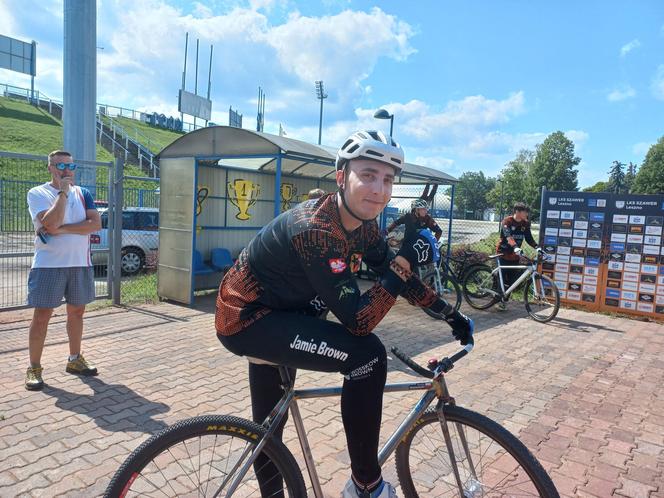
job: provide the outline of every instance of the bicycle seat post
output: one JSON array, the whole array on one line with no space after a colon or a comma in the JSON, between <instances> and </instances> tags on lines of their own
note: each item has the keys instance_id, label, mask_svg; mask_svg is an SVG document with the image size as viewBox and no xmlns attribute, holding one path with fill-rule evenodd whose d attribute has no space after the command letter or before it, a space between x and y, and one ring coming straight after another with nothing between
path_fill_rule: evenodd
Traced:
<instances>
[{"instance_id":1,"label":"bicycle seat post","mask_svg":"<svg viewBox=\"0 0 664 498\"><path fill-rule=\"evenodd\" d=\"M294 388L294 379L291 373L289 368L283 365L279 365L278 368L279 372L282 382L282 388L287 392Z\"/></svg>"}]
</instances>

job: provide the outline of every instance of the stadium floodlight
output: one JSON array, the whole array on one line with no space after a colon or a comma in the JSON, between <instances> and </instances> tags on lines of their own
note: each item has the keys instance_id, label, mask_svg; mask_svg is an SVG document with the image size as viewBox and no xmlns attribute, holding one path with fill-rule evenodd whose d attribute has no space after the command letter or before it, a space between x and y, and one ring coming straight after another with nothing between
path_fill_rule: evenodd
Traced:
<instances>
[{"instance_id":1,"label":"stadium floodlight","mask_svg":"<svg viewBox=\"0 0 664 498\"><path fill-rule=\"evenodd\" d=\"M320 106L319 127L319 131L318 144L321 145L322 131L322 126L323 104L323 100L329 96L324 92L323 80L319 80L315 82L317 98L320 100Z\"/></svg>"},{"instance_id":2,"label":"stadium floodlight","mask_svg":"<svg viewBox=\"0 0 664 498\"><path fill-rule=\"evenodd\" d=\"M374 118L381 119L390 119L390 136L394 135L393 134L393 122L394 114L390 114L387 110L381 108L374 113Z\"/></svg>"}]
</instances>

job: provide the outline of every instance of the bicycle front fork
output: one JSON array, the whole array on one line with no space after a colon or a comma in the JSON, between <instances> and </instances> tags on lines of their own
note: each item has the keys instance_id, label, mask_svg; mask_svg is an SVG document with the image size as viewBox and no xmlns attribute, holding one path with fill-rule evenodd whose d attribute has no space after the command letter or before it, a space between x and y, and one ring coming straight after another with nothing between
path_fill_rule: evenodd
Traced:
<instances>
[{"instance_id":1,"label":"bicycle front fork","mask_svg":"<svg viewBox=\"0 0 664 498\"><path fill-rule=\"evenodd\" d=\"M463 425L458 423L455 424L461 445L461 449L465 455L465 461L467 464L471 477L467 484L462 481L458 466L456 453L446 418L445 419L444 408L447 402L454 406L454 400L449 396L444 378L440 379L443 396L438 402L436 406L436 411L444 438L452 468L459 491L459 496L462 497L466 496L466 485L474 486L474 484L479 482Z\"/></svg>"}]
</instances>

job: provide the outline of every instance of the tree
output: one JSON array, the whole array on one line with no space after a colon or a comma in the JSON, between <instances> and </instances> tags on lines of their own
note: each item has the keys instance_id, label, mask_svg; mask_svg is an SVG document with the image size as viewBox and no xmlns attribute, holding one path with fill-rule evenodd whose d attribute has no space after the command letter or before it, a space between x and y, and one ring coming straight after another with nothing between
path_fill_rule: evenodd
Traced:
<instances>
[{"instance_id":1,"label":"tree","mask_svg":"<svg viewBox=\"0 0 664 498\"><path fill-rule=\"evenodd\" d=\"M599 181L597 183L589 187L582 189L583 192L606 193L611 192L611 187L609 182Z\"/></svg>"},{"instance_id":2,"label":"tree","mask_svg":"<svg viewBox=\"0 0 664 498\"><path fill-rule=\"evenodd\" d=\"M581 159L575 155L573 142L566 137L562 131L556 131L548 136L543 143L536 146L536 154L529 176L530 182L535 191L535 198L530 202L533 213L533 220L539 213L541 198L541 187L545 186L548 190L569 191L578 191L577 180L578 170L574 168L580 163Z\"/></svg>"},{"instance_id":3,"label":"tree","mask_svg":"<svg viewBox=\"0 0 664 498\"><path fill-rule=\"evenodd\" d=\"M459 182L455 188L455 205L457 210L464 219L468 214L474 219L481 218L483 212L489 205L487 198L487 194L494 188L496 180L494 178L486 177L483 172L465 172L459 178Z\"/></svg>"},{"instance_id":4,"label":"tree","mask_svg":"<svg viewBox=\"0 0 664 498\"><path fill-rule=\"evenodd\" d=\"M625 192L629 194L632 190L633 185L636 175L637 169L637 165L630 161L625 176Z\"/></svg>"},{"instance_id":5,"label":"tree","mask_svg":"<svg viewBox=\"0 0 664 498\"><path fill-rule=\"evenodd\" d=\"M611 167L609 171L609 179L610 191L616 194L621 194L626 193L625 182L625 175L624 168L625 164L619 161L614 160Z\"/></svg>"},{"instance_id":6,"label":"tree","mask_svg":"<svg viewBox=\"0 0 664 498\"><path fill-rule=\"evenodd\" d=\"M510 212L512 206L517 202L524 202L529 203L534 197L535 193L530 184L528 179L530 170L534 160L535 154L532 150L523 149L517 154L516 158L506 164L500 174L495 186L486 197L490 206L495 207L497 211L504 215Z\"/></svg>"},{"instance_id":7,"label":"tree","mask_svg":"<svg viewBox=\"0 0 664 498\"><path fill-rule=\"evenodd\" d=\"M653 194L659 194L664 193L664 136L659 139L657 143L651 146L634 180L632 193Z\"/></svg>"}]
</instances>

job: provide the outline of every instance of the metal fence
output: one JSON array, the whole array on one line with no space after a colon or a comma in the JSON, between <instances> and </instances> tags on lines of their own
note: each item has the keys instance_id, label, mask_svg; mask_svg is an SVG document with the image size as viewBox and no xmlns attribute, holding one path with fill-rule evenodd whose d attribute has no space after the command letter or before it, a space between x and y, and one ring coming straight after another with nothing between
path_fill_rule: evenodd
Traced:
<instances>
[{"instance_id":1,"label":"metal fence","mask_svg":"<svg viewBox=\"0 0 664 498\"><path fill-rule=\"evenodd\" d=\"M499 222L498 216L492 216L491 219L483 220L465 219L462 214L454 210L452 186L440 185L429 202L431 215L443 231L441 239L446 243L451 243L451 251L458 249L469 249L489 254L495 252L495 246L498 238ZM431 197L434 187L422 185L398 185L394 187L392 199L387 209L386 224L397 217L410 212L412 201L427 196Z\"/></svg>"},{"instance_id":2,"label":"metal fence","mask_svg":"<svg viewBox=\"0 0 664 498\"><path fill-rule=\"evenodd\" d=\"M18 308L26 306L27 292L27 281L34 254L35 233L27 204L27 193L34 186L49 182L51 178L46 166L48 159L44 156L38 156L5 152L0 152L0 309ZM94 185L81 185L87 188L95 195L105 195L109 199L109 188L112 192L113 163L78 161L77 162L93 169ZM98 267L95 272L95 291L97 299L110 297L111 275ZM93 260L109 261L109 248L98 247L93 250Z\"/></svg>"},{"instance_id":3,"label":"metal fence","mask_svg":"<svg viewBox=\"0 0 664 498\"><path fill-rule=\"evenodd\" d=\"M157 269L159 238L159 178L134 177L124 176L118 184L116 201L124 206L121 212L121 239L118 246L121 274L119 299L122 304L157 301ZM146 186L155 185L151 188L126 188L125 185L131 181L140 181Z\"/></svg>"}]
</instances>

